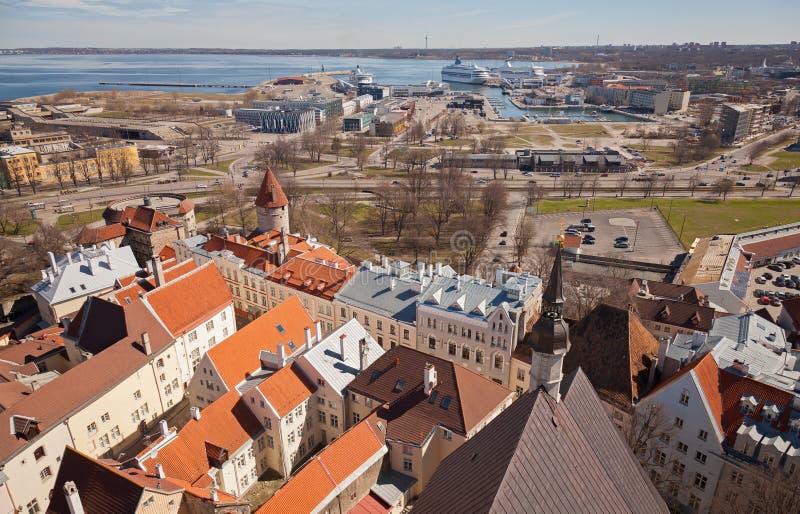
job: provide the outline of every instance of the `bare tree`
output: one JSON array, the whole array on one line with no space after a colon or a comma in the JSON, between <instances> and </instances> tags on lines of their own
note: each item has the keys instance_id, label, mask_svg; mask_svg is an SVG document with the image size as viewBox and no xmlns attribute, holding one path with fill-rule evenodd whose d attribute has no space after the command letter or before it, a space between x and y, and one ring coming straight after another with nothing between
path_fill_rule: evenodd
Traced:
<instances>
[{"instance_id":1,"label":"bare tree","mask_svg":"<svg viewBox=\"0 0 800 514\"><path fill-rule=\"evenodd\" d=\"M419 144L422 144L423 140L425 139L426 133L424 125L419 121L414 121L410 126L407 131L407 137L409 141L415 141Z\"/></svg>"},{"instance_id":2,"label":"bare tree","mask_svg":"<svg viewBox=\"0 0 800 514\"><path fill-rule=\"evenodd\" d=\"M89 163L88 159L82 159L77 163L78 171L83 179L87 184L91 185L91 175Z\"/></svg>"},{"instance_id":3,"label":"bare tree","mask_svg":"<svg viewBox=\"0 0 800 514\"><path fill-rule=\"evenodd\" d=\"M337 252L342 253L344 240L354 219L355 211L355 198L348 194L335 192L331 192L323 196L320 200L320 210L327 222L327 232Z\"/></svg>"},{"instance_id":4,"label":"bare tree","mask_svg":"<svg viewBox=\"0 0 800 514\"><path fill-rule=\"evenodd\" d=\"M342 145L341 141L338 137L334 136L331 141L330 148L331 153L336 157L336 161L339 162L340 156L342 149Z\"/></svg>"},{"instance_id":5,"label":"bare tree","mask_svg":"<svg viewBox=\"0 0 800 514\"><path fill-rule=\"evenodd\" d=\"M131 161L128 156L127 152L123 151L116 156L115 161L116 167L119 173L119 177L123 179L124 183L127 184L129 180L133 173L133 169Z\"/></svg>"},{"instance_id":6,"label":"bare tree","mask_svg":"<svg viewBox=\"0 0 800 514\"><path fill-rule=\"evenodd\" d=\"M533 274L541 277L543 281L547 280L553 265L555 253L552 247L535 246L529 250L524 260L525 264L523 267L529 270ZM548 284L542 283L543 289Z\"/></svg>"},{"instance_id":7,"label":"bare tree","mask_svg":"<svg viewBox=\"0 0 800 514\"><path fill-rule=\"evenodd\" d=\"M733 190L734 186L734 182L730 179L726 178L722 178L714 183L713 188L714 193L718 196L722 196L724 202L726 199L728 194Z\"/></svg>"},{"instance_id":8,"label":"bare tree","mask_svg":"<svg viewBox=\"0 0 800 514\"><path fill-rule=\"evenodd\" d=\"M321 155L323 151L325 143L325 136L318 130L312 130L304 133L301 138L301 148L308 153L310 160L318 162L321 160Z\"/></svg>"},{"instance_id":9,"label":"bare tree","mask_svg":"<svg viewBox=\"0 0 800 514\"><path fill-rule=\"evenodd\" d=\"M529 249L534 235L533 226L530 220L526 220L524 214L520 218L517 224L514 240L514 248L516 263L521 267L523 258L527 255Z\"/></svg>"},{"instance_id":10,"label":"bare tree","mask_svg":"<svg viewBox=\"0 0 800 514\"><path fill-rule=\"evenodd\" d=\"M624 195L628 182L628 177L627 173L621 173L617 181L617 186L619 190L620 197L624 197Z\"/></svg>"},{"instance_id":11,"label":"bare tree","mask_svg":"<svg viewBox=\"0 0 800 514\"><path fill-rule=\"evenodd\" d=\"M25 178L33 193L36 194L36 176L37 164L25 158L22 165Z\"/></svg>"},{"instance_id":12,"label":"bare tree","mask_svg":"<svg viewBox=\"0 0 800 514\"><path fill-rule=\"evenodd\" d=\"M503 183L496 181L492 181L482 190L482 202L485 226L486 225L492 228L497 224L502 213L506 208L508 201L508 191Z\"/></svg>"},{"instance_id":13,"label":"bare tree","mask_svg":"<svg viewBox=\"0 0 800 514\"><path fill-rule=\"evenodd\" d=\"M62 252L68 240L67 236L63 230L56 225L52 225L45 223L40 223L34 235L31 247L40 260L44 260L48 251L57 254Z\"/></svg>"}]
</instances>

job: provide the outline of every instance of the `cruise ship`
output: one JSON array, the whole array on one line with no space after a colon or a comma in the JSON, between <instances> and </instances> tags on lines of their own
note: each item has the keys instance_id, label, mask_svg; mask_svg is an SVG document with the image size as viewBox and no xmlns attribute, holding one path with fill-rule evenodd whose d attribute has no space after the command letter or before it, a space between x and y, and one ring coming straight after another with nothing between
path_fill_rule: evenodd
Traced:
<instances>
[{"instance_id":1,"label":"cruise ship","mask_svg":"<svg viewBox=\"0 0 800 514\"><path fill-rule=\"evenodd\" d=\"M443 67L441 73L443 81L473 84L484 84L492 77L488 68L480 67L474 64L463 64L458 56L453 64Z\"/></svg>"},{"instance_id":2,"label":"cruise ship","mask_svg":"<svg viewBox=\"0 0 800 514\"><path fill-rule=\"evenodd\" d=\"M371 85L373 82L373 74L369 72L363 70L357 65L356 69L351 71L349 78L350 85L358 86Z\"/></svg>"},{"instance_id":3,"label":"cruise ship","mask_svg":"<svg viewBox=\"0 0 800 514\"><path fill-rule=\"evenodd\" d=\"M530 68L515 67L511 64L510 60L506 60L504 67L493 68L491 71L502 79L515 80L536 77L544 77L545 73L542 67L531 64Z\"/></svg>"}]
</instances>

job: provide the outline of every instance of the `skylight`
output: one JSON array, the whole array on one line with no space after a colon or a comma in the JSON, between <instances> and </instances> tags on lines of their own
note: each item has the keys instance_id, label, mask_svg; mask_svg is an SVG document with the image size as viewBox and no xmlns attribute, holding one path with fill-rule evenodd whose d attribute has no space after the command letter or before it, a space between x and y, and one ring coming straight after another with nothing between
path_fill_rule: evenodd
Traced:
<instances>
[{"instance_id":1,"label":"skylight","mask_svg":"<svg viewBox=\"0 0 800 514\"><path fill-rule=\"evenodd\" d=\"M279 333L284 333L285 331L284 327L280 323L276 325L276 327Z\"/></svg>"},{"instance_id":2,"label":"skylight","mask_svg":"<svg viewBox=\"0 0 800 514\"><path fill-rule=\"evenodd\" d=\"M403 379L399 379L396 383L394 390L398 392L399 392L404 390L406 384L404 380Z\"/></svg>"},{"instance_id":3,"label":"skylight","mask_svg":"<svg viewBox=\"0 0 800 514\"><path fill-rule=\"evenodd\" d=\"M449 396L444 396L441 402L440 406L444 409L448 409L451 403L451 397Z\"/></svg>"},{"instance_id":4,"label":"skylight","mask_svg":"<svg viewBox=\"0 0 800 514\"><path fill-rule=\"evenodd\" d=\"M436 401L438 397L438 391L433 391L429 399L429 403L434 404Z\"/></svg>"},{"instance_id":5,"label":"skylight","mask_svg":"<svg viewBox=\"0 0 800 514\"><path fill-rule=\"evenodd\" d=\"M294 350L296 349L296 345L292 342L294 341L290 341L287 343L290 349Z\"/></svg>"},{"instance_id":6,"label":"skylight","mask_svg":"<svg viewBox=\"0 0 800 514\"><path fill-rule=\"evenodd\" d=\"M375 370L374 372L373 370L370 380L370 382L374 382L381 374L381 372L377 370Z\"/></svg>"}]
</instances>

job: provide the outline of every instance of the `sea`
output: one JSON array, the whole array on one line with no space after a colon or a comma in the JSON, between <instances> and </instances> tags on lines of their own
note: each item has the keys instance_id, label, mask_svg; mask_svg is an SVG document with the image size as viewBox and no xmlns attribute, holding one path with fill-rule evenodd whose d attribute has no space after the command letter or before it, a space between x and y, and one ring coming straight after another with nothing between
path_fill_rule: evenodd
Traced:
<instances>
[{"instance_id":1,"label":"sea","mask_svg":"<svg viewBox=\"0 0 800 514\"><path fill-rule=\"evenodd\" d=\"M441 68L454 62L450 60L392 59L319 56L247 55L152 54L57 55L4 55L0 56L0 101L53 93L66 89L78 91L98 91L114 89L149 89L141 86L100 85L99 82L144 82L255 85L263 81L281 77L321 71L340 71L354 69L357 65L373 74L375 82L386 85L417 84L429 80L441 80ZM507 118L518 118L527 112L513 105L498 88L452 83L450 89L479 92L496 99L501 115ZM153 88L183 92L239 93L243 89L197 88ZM538 62L534 65L549 69L573 66L565 62ZM504 61L477 61L476 64L490 68L504 66ZM628 121L625 116L611 113L603 115L610 121ZM530 66L529 62L515 62L516 66Z\"/></svg>"}]
</instances>

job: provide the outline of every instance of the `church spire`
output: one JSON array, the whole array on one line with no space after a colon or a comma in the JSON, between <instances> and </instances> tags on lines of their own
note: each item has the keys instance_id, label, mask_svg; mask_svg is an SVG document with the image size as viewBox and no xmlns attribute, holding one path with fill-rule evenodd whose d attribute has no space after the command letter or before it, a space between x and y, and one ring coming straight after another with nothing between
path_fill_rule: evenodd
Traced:
<instances>
[{"instance_id":1,"label":"church spire","mask_svg":"<svg viewBox=\"0 0 800 514\"><path fill-rule=\"evenodd\" d=\"M544 309L545 304L553 310L558 310L560 315L563 311L564 298L563 293L562 262L562 250L561 245L558 245L557 251L547 287L542 297Z\"/></svg>"}]
</instances>

